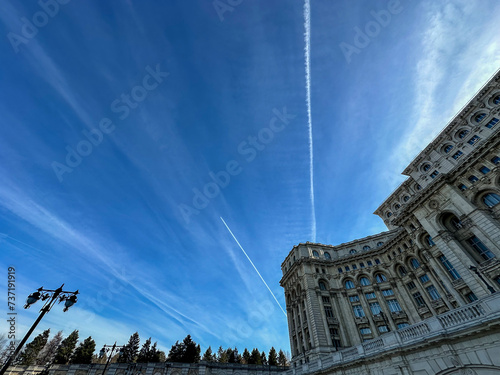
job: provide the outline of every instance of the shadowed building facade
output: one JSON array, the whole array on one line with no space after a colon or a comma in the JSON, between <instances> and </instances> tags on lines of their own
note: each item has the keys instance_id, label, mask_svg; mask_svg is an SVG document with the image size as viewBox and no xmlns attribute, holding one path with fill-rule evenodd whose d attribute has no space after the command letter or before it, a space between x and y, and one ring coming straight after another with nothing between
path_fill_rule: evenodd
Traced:
<instances>
[{"instance_id":1,"label":"shadowed building facade","mask_svg":"<svg viewBox=\"0 0 500 375\"><path fill-rule=\"evenodd\" d=\"M500 111L500 73L497 72L445 128L410 164L402 173L408 177L374 212L384 221L389 231L335 246L306 242L295 246L283 262L281 284L285 292L293 367L293 372L329 371L333 373L372 374L425 374L448 373L444 364L440 370L411 369L417 362L405 364L406 352L422 356L424 364L429 357L423 348L415 350L415 344L433 335L440 338L433 341L437 352L460 343L459 334L454 340L452 332L458 329L468 330L469 343L476 341L488 358L476 359L478 363L488 362L494 374L500 371L500 353L500 281ZM490 374L470 367L457 353L453 358L457 365L447 364L465 373ZM383 355L399 363L400 370L389 371ZM456 317L453 324L444 323L449 316ZM379 355L377 360L371 359L369 363L370 353ZM423 327L418 333L412 332L419 324ZM395 340L396 346L392 346L388 341Z\"/></svg>"}]
</instances>

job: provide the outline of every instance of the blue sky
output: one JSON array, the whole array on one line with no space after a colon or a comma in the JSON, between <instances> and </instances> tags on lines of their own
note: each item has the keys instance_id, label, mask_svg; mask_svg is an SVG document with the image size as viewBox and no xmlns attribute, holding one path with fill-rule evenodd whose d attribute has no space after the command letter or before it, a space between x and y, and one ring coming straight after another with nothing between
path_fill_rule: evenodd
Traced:
<instances>
[{"instance_id":1,"label":"blue sky","mask_svg":"<svg viewBox=\"0 0 500 375\"><path fill-rule=\"evenodd\" d=\"M150 336L165 350L189 334L203 347L289 348L286 318L270 291L284 308L283 291L279 285L281 262L296 243L308 241L337 244L385 230L382 220L371 214L402 180L401 171L500 66L498 32L500 5L494 1L313 1L310 5L310 43L305 42L304 1L247 0L215 3L209 0L187 1L61 1L57 7L50 0L46 16L40 3L5 1L0 12L0 119L0 223L1 269L15 266L19 335L25 333L39 309L22 310L25 296L38 287L80 289L80 300L67 314L55 307L37 329L80 330L81 339L91 335L99 344L123 343L137 330L143 340ZM222 217L268 285L269 291L222 221ZM305 65L305 44L309 46L309 64ZM6 293L0 294L0 302L6 309Z\"/></svg>"}]
</instances>

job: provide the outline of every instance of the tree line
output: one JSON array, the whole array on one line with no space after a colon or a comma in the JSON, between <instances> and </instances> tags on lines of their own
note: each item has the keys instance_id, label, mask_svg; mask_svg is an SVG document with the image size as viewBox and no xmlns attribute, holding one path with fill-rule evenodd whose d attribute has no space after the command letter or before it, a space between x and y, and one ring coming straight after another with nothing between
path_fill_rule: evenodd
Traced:
<instances>
[{"instance_id":1,"label":"tree line","mask_svg":"<svg viewBox=\"0 0 500 375\"><path fill-rule=\"evenodd\" d=\"M139 334L137 332L131 335L126 345L121 349L120 353L113 353L110 363L135 363L166 362L197 363L201 361L224 363L233 363L278 366L289 366L289 356L281 350L277 351L273 346L267 354L254 347L250 352L246 347L240 355L237 347L224 349L221 345L215 354L209 346L202 356L200 345L193 341L189 334L181 342L177 341L171 348L168 355L157 348L157 342L152 343L151 337L146 340L141 347ZM14 360L14 364L26 366L33 365L47 366L53 364L77 364L106 363L109 357L95 355L96 343L90 336L78 344L79 336L78 329L74 331L64 339L61 330L49 340L50 328L35 337ZM0 362L4 362L9 354L6 347L0 354ZM6 340L0 337L0 350L5 344Z\"/></svg>"}]
</instances>

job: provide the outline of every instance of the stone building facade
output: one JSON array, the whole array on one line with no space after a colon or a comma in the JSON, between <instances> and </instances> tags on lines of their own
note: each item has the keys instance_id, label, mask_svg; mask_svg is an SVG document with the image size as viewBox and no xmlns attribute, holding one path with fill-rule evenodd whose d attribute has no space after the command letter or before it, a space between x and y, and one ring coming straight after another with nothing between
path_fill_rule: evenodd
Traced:
<instances>
[{"instance_id":1,"label":"stone building facade","mask_svg":"<svg viewBox=\"0 0 500 375\"><path fill-rule=\"evenodd\" d=\"M379 344L394 336L396 341L403 346L402 336L424 322L442 317L455 311L462 311L486 299L498 301L490 305L499 313L500 279L500 72L497 72L448 124L445 128L410 164L402 173L408 177L380 206L374 213L383 219L389 231L335 246L306 242L295 246L283 262L281 284L285 292L292 357L294 367L324 369L320 363L331 362L333 357L340 361L339 352L365 353L364 349L354 349L378 340ZM496 335L486 340L497 343L497 357L500 357L498 315L492 310L490 318L497 322L488 324L487 335ZM394 374L432 374L438 372L414 372L403 370ZM344 373L361 374L369 373L370 366L364 370L359 369ZM449 335L445 326L434 327L444 335ZM438 345L453 345L449 338L443 342ZM377 349L390 351L385 344ZM500 374L500 366L497 361L495 371ZM480 320L471 319L477 323L479 332ZM472 314L467 310L465 316Z\"/></svg>"}]
</instances>

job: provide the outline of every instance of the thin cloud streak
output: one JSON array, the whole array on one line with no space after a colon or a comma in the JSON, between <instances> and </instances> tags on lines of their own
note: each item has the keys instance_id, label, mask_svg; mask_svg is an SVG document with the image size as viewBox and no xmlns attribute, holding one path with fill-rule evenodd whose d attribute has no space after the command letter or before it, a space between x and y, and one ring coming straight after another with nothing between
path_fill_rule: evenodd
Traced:
<instances>
[{"instance_id":1,"label":"thin cloud streak","mask_svg":"<svg viewBox=\"0 0 500 375\"><path fill-rule=\"evenodd\" d=\"M309 153L310 175L310 195L311 205L312 227L311 229L312 233L312 242L316 242L316 220L315 207L314 184L314 167L313 146L312 125L311 102L311 83L310 60L310 4L309 0L305 0L304 5L304 26L305 30L304 37L305 45L304 52L305 58L306 100L308 120Z\"/></svg>"},{"instance_id":2,"label":"thin cloud streak","mask_svg":"<svg viewBox=\"0 0 500 375\"><path fill-rule=\"evenodd\" d=\"M286 312L284 310L280 304L272 291L258 270L248 255L235 236L226 223L222 217L220 217L221 220L235 241L249 261L271 294L285 316L287 316Z\"/></svg>"}]
</instances>

